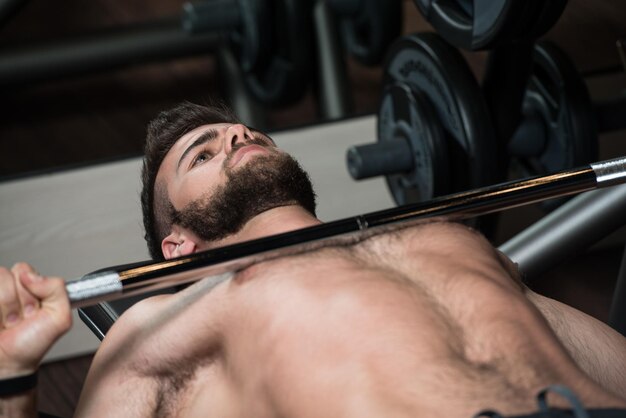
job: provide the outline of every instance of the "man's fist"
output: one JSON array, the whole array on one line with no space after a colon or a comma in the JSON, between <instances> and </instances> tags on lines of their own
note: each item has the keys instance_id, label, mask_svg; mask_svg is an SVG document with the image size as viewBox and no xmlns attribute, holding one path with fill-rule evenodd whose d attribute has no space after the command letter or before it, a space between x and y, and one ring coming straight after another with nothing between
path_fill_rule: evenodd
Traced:
<instances>
[{"instance_id":1,"label":"man's fist","mask_svg":"<svg viewBox=\"0 0 626 418\"><path fill-rule=\"evenodd\" d=\"M0 379L31 373L36 370L41 360L56 340L70 329L72 321L71 310L63 279L40 276L29 264L19 263L9 270L0 266Z\"/></svg>"}]
</instances>

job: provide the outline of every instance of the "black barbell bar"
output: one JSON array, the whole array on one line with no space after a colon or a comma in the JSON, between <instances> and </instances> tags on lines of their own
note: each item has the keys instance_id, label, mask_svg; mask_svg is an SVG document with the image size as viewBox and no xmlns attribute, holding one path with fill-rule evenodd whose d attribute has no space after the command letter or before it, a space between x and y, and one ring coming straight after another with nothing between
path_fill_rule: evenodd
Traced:
<instances>
[{"instance_id":1,"label":"black barbell bar","mask_svg":"<svg viewBox=\"0 0 626 418\"><path fill-rule=\"evenodd\" d=\"M18 46L0 50L0 87L15 87L92 73L103 72L138 64L156 62L209 52L213 52L223 39L221 35L211 33L191 36L183 30L179 17L175 17L132 25L108 28L74 36L70 39L63 39Z\"/></svg>"},{"instance_id":2,"label":"black barbell bar","mask_svg":"<svg viewBox=\"0 0 626 418\"><path fill-rule=\"evenodd\" d=\"M544 200L614 185L626 182L626 158L619 158L545 176L500 184L453 194L421 203L411 204L330 222L294 231L235 244L160 262L148 261L130 268L114 269L85 276L81 279L68 282L66 288L73 308L81 307L174 286L210 276L217 282L228 279L235 272L253 264L283 256L302 253L331 244L357 242L387 226L437 220L449 220L454 221L471 218Z\"/></svg>"},{"instance_id":3,"label":"black barbell bar","mask_svg":"<svg viewBox=\"0 0 626 418\"><path fill-rule=\"evenodd\" d=\"M252 0L213 0L196 3L185 3L180 15L129 25L115 26L74 35L70 38L29 43L0 49L0 86L12 88L56 79L112 70L138 64L164 61L189 56L215 52L218 47L235 38L238 48L238 60L244 71L250 72L264 60L268 59L267 49L271 40L262 26L270 20L267 2Z\"/></svg>"}]
</instances>

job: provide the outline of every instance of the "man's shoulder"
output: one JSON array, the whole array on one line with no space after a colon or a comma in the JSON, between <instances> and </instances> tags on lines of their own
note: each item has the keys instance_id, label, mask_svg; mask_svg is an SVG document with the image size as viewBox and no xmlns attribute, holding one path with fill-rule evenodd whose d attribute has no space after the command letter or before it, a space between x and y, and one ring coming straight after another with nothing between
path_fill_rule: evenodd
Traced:
<instances>
[{"instance_id":1,"label":"man's shoulder","mask_svg":"<svg viewBox=\"0 0 626 418\"><path fill-rule=\"evenodd\" d=\"M129 345L131 340L139 334L141 329L145 327L146 319L155 317L155 313L159 311L163 305L172 295L156 295L141 300L134 304L125 311L122 314L114 323L107 333L105 338L98 351L103 352L108 351L109 347L119 347L120 343L124 340L122 345Z\"/></svg>"},{"instance_id":2,"label":"man's shoulder","mask_svg":"<svg viewBox=\"0 0 626 418\"><path fill-rule=\"evenodd\" d=\"M115 324L119 327L129 327L139 322L143 323L147 317L151 317L154 312L159 310L162 305L168 300L172 298L174 294L161 294L144 298L131 306L119 317Z\"/></svg>"}]
</instances>

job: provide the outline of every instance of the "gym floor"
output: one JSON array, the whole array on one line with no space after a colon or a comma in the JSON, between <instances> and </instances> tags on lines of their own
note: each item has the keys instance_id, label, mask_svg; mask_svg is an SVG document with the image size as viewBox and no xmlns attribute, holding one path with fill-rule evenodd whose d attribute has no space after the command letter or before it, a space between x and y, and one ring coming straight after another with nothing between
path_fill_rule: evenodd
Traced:
<instances>
[{"instance_id":1,"label":"gym floor","mask_svg":"<svg viewBox=\"0 0 626 418\"><path fill-rule=\"evenodd\" d=\"M15 89L4 87L0 125L0 180L140 154L146 124L157 112L182 100L203 101L217 92L214 60L209 56L198 56L165 63L157 63ZM590 2L570 0L564 14L554 28L546 35L568 53L584 76L593 98L600 99L623 91L626 80L616 42L626 35L626 5L608 0ZM28 1L0 32L0 48L10 48L24 42L59 38L114 25L128 24L179 13L183 0L133 0L125 2L64 0L61 12L57 11L60 2ZM600 245L529 284L537 291L577 307L606 322L612 291L623 251L620 243ZM47 364L42 367L39 391L39 410L63 417L72 416L92 355ZM380 89L381 68L366 68L347 58L355 114L375 113ZM323 122L318 116L313 90L300 101L288 108L274 109L269 114L269 129L274 130ZM502 241L541 215L532 211L503 218L497 241ZM622 132L600 136L601 158L609 158L626 154ZM429 29L411 0L405 0L405 33ZM464 53L477 77L482 77L486 53Z\"/></svg>"}]
</instances>

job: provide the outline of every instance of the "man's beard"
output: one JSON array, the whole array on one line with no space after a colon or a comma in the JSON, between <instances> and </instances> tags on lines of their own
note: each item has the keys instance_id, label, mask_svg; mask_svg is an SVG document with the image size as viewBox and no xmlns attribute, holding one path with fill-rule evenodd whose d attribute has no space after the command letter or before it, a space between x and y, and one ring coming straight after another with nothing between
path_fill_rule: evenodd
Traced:
<instances>
[{"instance_id":1,"label":"man's beard","mask_svg":"<svg viewBox=\"0 0 626 418\"><path fill-rule=\"evenodd\" d=\"M188 229L204 241L217 241L240 231L248 221L263 212L274 208L291 205L299 205L315 216L315 196L309 176L294 158L283 152L272 152L272 154L257 156L242 167L234 170L226 167L225 172L228 181L216 189L212 197L204 196L191 202L179 211L172 207L172 222Z\"/></svg>"}]
</instances>

